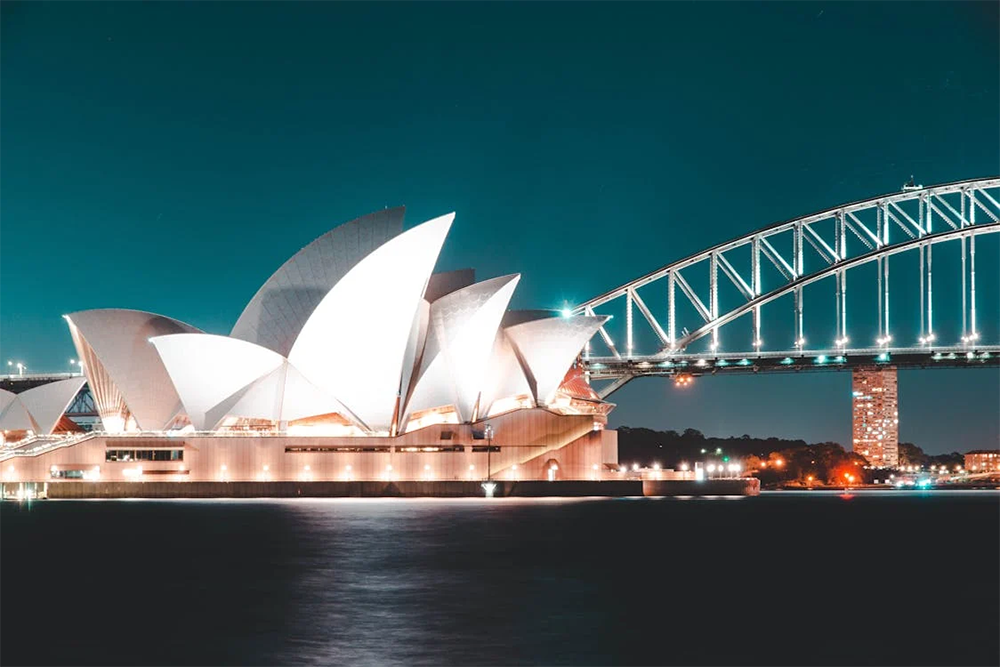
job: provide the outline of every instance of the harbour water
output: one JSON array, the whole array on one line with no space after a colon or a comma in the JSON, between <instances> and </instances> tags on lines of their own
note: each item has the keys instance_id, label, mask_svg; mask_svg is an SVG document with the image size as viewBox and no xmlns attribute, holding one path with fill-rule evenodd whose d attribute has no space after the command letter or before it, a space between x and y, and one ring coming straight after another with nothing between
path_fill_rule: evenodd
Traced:
<instances>
[{"instance_id":1,"label":"harbour water","mask_svg":"<svg viewBox=\"0 0 1000 667\"><path fill-rule=\"evenodd\" d=\"M995 492L773 492L756 497L577 499L370 499L45 501L2 504L0 511L0 661L4 664L867 664L998 664L1000 660L1000 495Z\"/></svg>"}]
</instances>

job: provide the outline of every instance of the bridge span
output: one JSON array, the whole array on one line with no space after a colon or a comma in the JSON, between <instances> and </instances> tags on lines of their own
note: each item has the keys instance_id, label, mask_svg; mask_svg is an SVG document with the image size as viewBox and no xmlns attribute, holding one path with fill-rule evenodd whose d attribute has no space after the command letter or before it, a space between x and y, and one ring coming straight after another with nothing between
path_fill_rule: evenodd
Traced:
<instances>
[{"instance_id":1,"label":"bridge span","mask_svg":"<svg viewBox=\"0 0 1000 667\"><path fill-rule=\"evenodd\" d=\"M1000 335L993 323L1000 315L995 287L977 294L977 242L1000 231L1000 178L992 177L928 186L906 186L900 191L846 204L762 228L671 263L565 311L569 314L611 315L613 319L600 328L582 355L581 364L603 399L633 379L646 376L690 376L769 372L804 372L868 368L1000 367ZM958 250L958 262L946 256L946 280L934 272L935 253ZM852 329L874 329L870 340L852 334ZM991 258L989 280L995 282L997 258ZM907 324L920 322L915 332L905 332ZM890 262L901 277L890 273ZM996 255L993 243L985 251Z\"/></svg>"},{"instance_id":2,"label":"bridge span","mask_svg":"<svg viewBox=\"0 0 1000 667\"><path fill-rule=\"evenodd\" d=\"M728 375L782 372L790 373L880 368L1000 368L1000 346L979 346L974 351L966 347L936 348L932 350L923 347L847 349L833 352L820 350L755 351L739 353L706 353L676 354L665 360L655 357L614 358L588 361L585 366L593 382L609 381L597 391L601 398L605 398L634 378L650 376L670 376L683 383L685 378L709 375Z\"/></svg>"}]
</instances>

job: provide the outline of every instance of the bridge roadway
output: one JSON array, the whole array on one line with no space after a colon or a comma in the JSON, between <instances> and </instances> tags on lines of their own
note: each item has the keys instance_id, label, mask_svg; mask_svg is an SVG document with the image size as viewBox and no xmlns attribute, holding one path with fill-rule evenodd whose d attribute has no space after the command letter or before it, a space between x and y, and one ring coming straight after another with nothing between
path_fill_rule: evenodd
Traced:
<instances>
[{"instance_id":1,"label":"bridge roadway","mask_svg":"<svg viewBox=\"0 0 1000 667\"><path fill-rule=\"evenodd\" d=\"M54 372L50 373L10 374L4 375L0 375L0 389L13 392L18 393L46 384L75 377L80 377L81 373L65 372Z\"/></svg>"},{"instance_id":2,"label":"bridge roadway","mask_svg":"<svg viewBox=\"0 0 1000 667\"><path fill-rule=\"evenodd\" d=\"M851 348L838 351L822 350L761 351L739 353L721 353L717 352L623 357L591 357L583 360L583 366L592 381L614 381L598 391L603 399L634 378L648 376L675 376L683 374L692 376L740 374L767 372L807 372L848 370L859 367L888 366L900 368L1000 368L1000 345L971 347Z\"/></svg>"}]
</instances>

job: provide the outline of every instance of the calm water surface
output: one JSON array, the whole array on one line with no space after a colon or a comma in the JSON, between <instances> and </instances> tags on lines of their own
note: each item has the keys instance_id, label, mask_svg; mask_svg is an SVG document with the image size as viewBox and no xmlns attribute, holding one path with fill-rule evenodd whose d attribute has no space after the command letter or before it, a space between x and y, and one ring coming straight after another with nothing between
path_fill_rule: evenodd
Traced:
<instances>
[{"instance_id":1,"label":"calm water surface","mask_svg":"<svg viewBox=\"0 0 1000 667\"><path fill-rule=\"evenodd\" d=\"M680 499L487 500L45 501L22 505L3 503L0 548L0 659L1 663L128 664L980 664L1000 664L1000 495L992 492L891 492L854 495L776 493L754 498Z\"/></svg>"}]
</instances>

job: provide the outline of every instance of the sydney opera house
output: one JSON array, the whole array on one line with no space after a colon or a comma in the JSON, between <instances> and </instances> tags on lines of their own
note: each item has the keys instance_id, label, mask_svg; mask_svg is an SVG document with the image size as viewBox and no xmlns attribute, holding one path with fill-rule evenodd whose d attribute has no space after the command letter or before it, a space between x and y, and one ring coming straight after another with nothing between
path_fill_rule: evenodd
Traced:
<instances>
[{"instance_id":1,"label":"sydney opera house","mask_svg":"<svg viewBox=\"0 0 1000 667\"><path fill-rule=\"evenodd\" d=\"M617 433L604 428L612 405L599 399L577 367L578 356L606 318L507 309L520 277L512 274L475 283L473 270L434 273L436 261L455 216L451 213L403 231L402 207L360 217L323 234L284 263L253 296L228 336L211 334L166 316L124 309L87 310L64 316L85 375L0 397L0 427L7 441L0 455L4 482L103 481L268 481L554 479L596 479L617 468ZM92 433L68 434L64 411L86 380L101 423Z\"/></svg>"}]
</instances>

